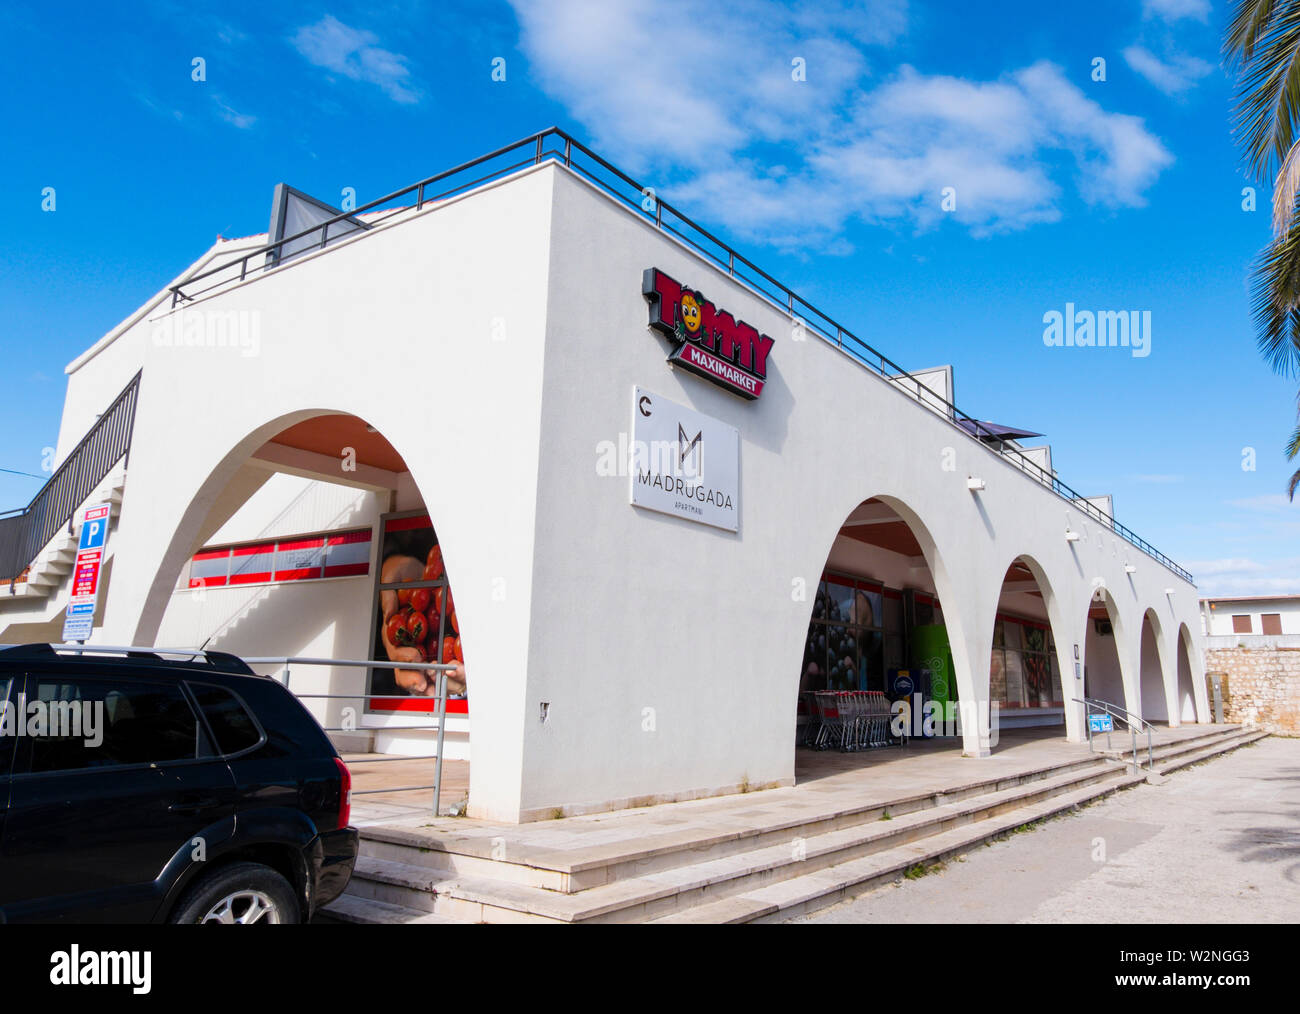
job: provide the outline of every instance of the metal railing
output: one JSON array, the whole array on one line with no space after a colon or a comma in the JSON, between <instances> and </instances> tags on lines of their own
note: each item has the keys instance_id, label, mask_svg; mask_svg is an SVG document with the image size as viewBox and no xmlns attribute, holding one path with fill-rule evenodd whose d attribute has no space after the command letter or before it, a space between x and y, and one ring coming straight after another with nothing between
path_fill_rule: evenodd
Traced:
<instances>
[{"instance_id":1,"label":"metal railing","mask_svg":"<svg viewBox=\"0 0 1300 1014\"><path fill-rule=\"evenodd\" d=\"M373 230L329 237L330 226L366 214L385 214L366 223L373 226L393 217L411 213L542 162L555 162L578 174L654 226L676 238L802 326L947 420L953 428L1040 482L1045 487L1188 582L1195 583L1190 573L1057 477L1018 448L1008 444L984 424L935 392L835 319L825 314L737 251L559 128L552 127L387 195L349 212L345 212L296 234L268 243L170 287L173 307L219 288L246 280L253 271L291 269L297 260L277 264L284 247L320 233L314 244L321 250L334 241L362 242Z\"/></svg>"},{"instance_id":2,"label":"metal railing","mask_svg":"<svg viewBox=\"0 0 1300 1014\"><path fill-rule=\"evenodd\" d=\"M353 795L371 795L432 790L434 817L439 815L446 718L446 673L456 667L446 663L397 663L379 660L365 661L295 656L240 657L249 665L281 665L282 684L300 700L409 701L417 699L408 694L390 695L365 693L349 694L302 693L290 687L291 666L322 666L369 669L380 668L402 668L437 673L438 681L436 695L425 695L423 699L436 700L436 708L429 716L437 719L436 753L432 755L405 755L376 758L353 758L347 766L416 760L435 760L433 784L353 790ZM383 731L415 730L433 731L431 724L383 726ZM328 733L356 733L364 731L354 726L321 726Z\"/></svg>"},{"instance_id":3,"label":"metal railing","mask_svg":"<svg viewBox=\"0 0 1300 1014\"><path fill-rule=\"evenodd\" d=\"M17 579L65 524L70 534L77 510L119 461L129 456L141 373L137 373L100 417L27 506L0 515L0 578L8 578L11 592Z\"/></svg>"},{"instance_id":4,"label":"metal railing","mask_svg":"<svg viewBox=\"0 0 1300 1014\"><path fill-rule=\"evenodd\" d=\"M1130 732L1134 771L1135 775L1139 768L1137 741L1137 727L1145 728L1148 759L1147 770L1154 770L1152 740L1153 726L1141 718L1105 701L1085 697L1071 699L1076 703L1083 703L1086 707L1099 707L1108 714L1123 721ZM1084 715L1088 726L1088 738L1090 753L1093 749L1093 736L1089 712Z\"/></svg>"},{"instance_id":5,"label":"metal railing","mask_svg":"<svg viewBox=\"0 0 1300 1014\"><path fill-rule=\"evenodd\" d=\"M51 652L74 654L102 654L162 658L169 655L206 660L215 668L222 668L218 663L220 659L237 660L251 667L257 665L282 666L282 683L299 699L341 699L367 701L382 700L409 701L415 699L410 695L300 693L290 688L290 666L301 665L364 668L394 668L395 662L380 660L351 660L293 656L247 657L205 648L87 645L72 643L50 643ZM424 698L438 701L436 711L429 716L437 719L436 754L424 756L405 755L377 758L360 758L348 762L349 769L358 764L427 759L435 760L433 783L429 785L401 786L352 791L354 795L381 794L433 790L433 815L438 816L446 715L446 672L456 667L446 663L400 663L400 668L438 672L437 694ZM432 726L425 724L406 726L383 726L385 731L408 730L432 731ZM325 732L355 733L363 730L353 727L333 727L321 725ZM18 645L0 644L1 649Z\"/></svg>"}]
</instances>

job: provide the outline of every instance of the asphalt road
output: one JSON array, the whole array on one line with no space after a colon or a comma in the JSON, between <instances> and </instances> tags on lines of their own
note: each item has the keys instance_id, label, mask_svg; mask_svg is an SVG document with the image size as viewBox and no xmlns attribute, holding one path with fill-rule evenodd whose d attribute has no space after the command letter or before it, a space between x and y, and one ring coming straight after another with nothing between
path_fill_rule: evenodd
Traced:
<instances>
[{"instance_id":1,"label":"asphalt road","mask_svg":"<svg viewBox=\"0 0 1300 1014\"><path fill-rule=\"evenodd\" d=\"M1208 762L1172 774L1164 785L1142 785L970 853L919 879L900 882L791 922L837 923L1010 923L1145 923L1149 922L1290 923L1300 922L1300 740L1271 737Z\"/></svg>"}]
</instances>

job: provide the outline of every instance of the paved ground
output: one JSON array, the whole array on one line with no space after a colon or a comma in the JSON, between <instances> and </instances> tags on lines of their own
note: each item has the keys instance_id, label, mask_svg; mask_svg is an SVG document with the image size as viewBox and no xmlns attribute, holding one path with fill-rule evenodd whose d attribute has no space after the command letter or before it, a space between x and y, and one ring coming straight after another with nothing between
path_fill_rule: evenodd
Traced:
<instances>
[{"instance_id":1,"label":"paved ground","mask_svg":"<svg viewBox=\"0 0 1300 1014\"><path fill-rule=\"evenodd\" d=\"M975 851L920 879L901 882L792 922L1026 922L1033 923L1076 922L1127 923L1154 922L1300 922L1300 740L1272 737L1203 764L1172 774L1163 786L1141 785L1067 816Z\"/></svg>"}]
</instances>

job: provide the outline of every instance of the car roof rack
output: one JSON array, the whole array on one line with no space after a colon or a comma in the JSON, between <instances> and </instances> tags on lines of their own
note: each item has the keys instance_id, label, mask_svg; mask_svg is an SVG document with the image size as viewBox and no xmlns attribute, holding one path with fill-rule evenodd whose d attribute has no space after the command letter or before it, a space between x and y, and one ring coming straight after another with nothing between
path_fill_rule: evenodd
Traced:
<instances>
[{"instance_id":1,"label":"car roof rack","mask_svg":"<svg viewBox=\"0 0 1300 1014\"><path fill-rule=\"evenodd\" d=\"M87 654L108 656L105 660L144 660L160 663L169 662L168 656L184 656L191 664L202 665L217 671L245 674L255 674L248 664L234 654L202 648L147 647L133 646L83 645L79 644L37 642L17 645L0 645L0 660L11 661L21 659L49 659Z\"/></svg>"}]
</instances>

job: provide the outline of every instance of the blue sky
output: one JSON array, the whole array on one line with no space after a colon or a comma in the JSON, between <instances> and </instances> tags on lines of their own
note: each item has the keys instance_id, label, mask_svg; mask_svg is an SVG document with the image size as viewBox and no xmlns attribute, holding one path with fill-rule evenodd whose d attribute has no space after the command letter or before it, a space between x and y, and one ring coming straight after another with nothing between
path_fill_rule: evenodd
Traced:
<instances>
[{"instance_id":1,"label":"blue sky","mask_svg":"<svg viewBox=\"0 0 1300 1014\"><path fill-rule=\"evenodd\" d=\"M1231 85L1217 58L1226 6L1201 0L1131 0L1083 5L890 3L662 3L396 2L275 5L224 3L41 6L9 3L0 12L6 158L0 159L0 338L9 424L0 433L0 468L41 475L42 449L56 442L67 363L157 291L220 236L265 231L273 185L281 180L332 202L353 186L359 204L552 124L564 126L908 368L953 363L958 405L973 415L1047 433L1061 477L1084 494L1113 493L1118 518L1195 573L1204 594L1300 590L1300 506L1286 502L1283 443L1295 422L1295 381L1273 376L1254 350L1248 300L1248 266L1267 237L1267 189L1244 176L1230 133ZM1043 315L1070 302L1082 309L1151 311L1152 354L1140 359L1122 349L1046 348ZM19 507L40 487L36 478L0 473L0 508ZM1261 210L1243 211L1242 187L1257 186ZM42 211L42 188L53 186L57 210ZM956 209L943 210L943 188L955 188ZM1242 469L1244 448L1256 449L1256 469ZM205 80L193 81L193 58L205 60ZM504 59L505 81L491 80L495 59Z\"/></svg>"}]
</instances>

